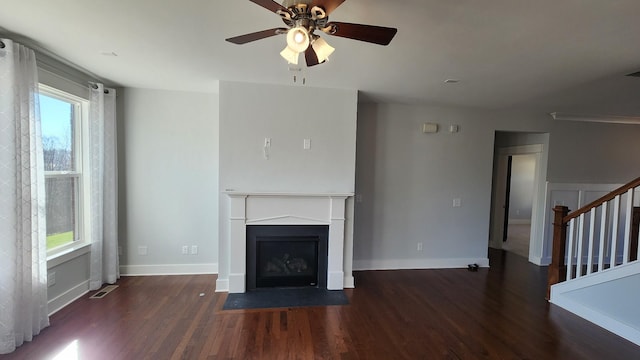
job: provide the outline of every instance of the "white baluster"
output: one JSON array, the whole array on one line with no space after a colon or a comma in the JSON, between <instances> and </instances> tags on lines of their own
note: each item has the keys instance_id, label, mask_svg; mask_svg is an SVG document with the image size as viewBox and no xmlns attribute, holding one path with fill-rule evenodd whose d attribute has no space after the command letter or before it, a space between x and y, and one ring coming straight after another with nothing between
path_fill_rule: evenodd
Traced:
<instances>
[{"instance_id":1,"label":"white baluster","mask_svg":"<svg viewBox=\"0 0 640 360\"><path fill-rule=\"evenodd\" d=\"M610 260L610 268L616 267L617 256L617 252L618 232L619 224L620 202L620 197L618 194L614 199L614 211L612 225L611 249Z\"/></svg>"},{"instance_id":2,"label":"white baluster","mask_svg":"<svg viewBox=\"0 0 640 360\"><path fill-rule=\"evenodd\" d=\"M574 218L569 221L569 231L567 235L568 239L567 250L567 274L566 279L567 281L573 279L573 267L574 245L575 229L575 225L576 219Z\"/></svg>"},{"instance_id":3,"label":"white baluster","mask_svg":"<svg viewBox=\"0 0 640 360\"><path fill-rule=\"evenodd\" d=\"M582 277L582 260L584 232L584 213L579 216L578 228L577 247L576 273L576 278Z\"/></svg>"},{"instance_id":4,"label":"white baluster","mask_svg":"<svg viewBox=\"0 0 640 360\"><path fill-rule=\"evenodd\" d=\"M602 205L601 223L600 234L599 252L598 261L598 266L597 271L601 271L604 270L605 246L606 240L607 242L608 223L607 219L608 215L608 202L604 202Z\"/></svg>"},{"instance_id":5,"label":"white baluster","mask_svg":"<svg viewBox=\"0 0 640 360\"><path fill-rule=\"evenodd\" d=\"M627 203L626 210L627 212L625 222L625 232L624 241L623 256L622 263L624 264L628 263L629 259L630 247L631 229L633 214L633 201L634 193L633 189L629 189L627 193Z\"/></svg>"},{"instance_id":6,"label":"white baluster","mask_svg":"<svg viewBox=\"0 0 640 360\"><path fill-rule=\"evenodd\" d=\"M588 249L587 268L587 275L592 273L593 265L593 249L594 245L595 227L596 212L596 208L592 208L590 212L590 216L589 237Z\"/></svg>"}]
</instances>

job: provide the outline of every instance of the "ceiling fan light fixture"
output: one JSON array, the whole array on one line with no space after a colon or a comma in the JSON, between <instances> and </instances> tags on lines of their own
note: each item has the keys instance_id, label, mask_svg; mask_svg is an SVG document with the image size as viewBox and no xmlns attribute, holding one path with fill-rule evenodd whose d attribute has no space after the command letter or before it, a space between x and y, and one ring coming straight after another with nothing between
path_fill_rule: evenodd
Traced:
<instances>
[{"instance_id":1,"label":"ceiling fan light fixture","mask_svg":"<svg viewBox=\"0 0 640 360\"><path fill-rule=\"evenodd\" d=\"M305 51L308 47L310 42L309 33L304 27L298 26L291 29L287 32L287 46L293 51L300 53Z\"/></svg>"},{"instance_id":2,"label":"ceiling fan light fixture","mask_svg":"<svg viewBox=\"0 0 640 360\"><path fill-rule=\"evenodd\" d=\"M296 51L292 50L288 45L280 54L284 59L288 61L288 63L297 65L298 64L299 52L294 52Z\"/></svg>"},{"instance_id":3,"label":"ceiling fan light fixture","mask_svg":"<svg viewBox=\"0 0 640 360\"><path fill-rule=\"evenodd\" d=\"M322 38L318 36L312 43L313 50L315 51L319 63L323 63L324 61L328 60L330 55L336 50L332 47Z\"/></svg>"}]
</instances>

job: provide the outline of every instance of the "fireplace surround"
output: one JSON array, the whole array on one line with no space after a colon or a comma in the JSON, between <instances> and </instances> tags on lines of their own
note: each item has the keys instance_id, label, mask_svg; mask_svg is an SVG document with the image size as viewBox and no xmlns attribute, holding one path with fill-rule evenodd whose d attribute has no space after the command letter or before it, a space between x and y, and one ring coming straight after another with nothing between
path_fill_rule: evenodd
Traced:
<instances>
[{"instance_id":1,"label":"fireplace surround","mask_svg":"<svg viewBox=\"0 0 640 360\"><path fill-rule=\"evenodd\" d=\"M258 225L323 225L328 226L328 231L326 263L326 289L331 290L341 290L347 287L353 287L353 278L351 273L352 259L352 224L348 223L345 218L348 199L352 197L353 193L252 193L231 191L226 193L229 200L229 214L228 253L220 256L228 256L228 273L227 278L219 277L216 283L216 292L244 293L247 289L247 226Z\"/></svg>"}]
</instances>

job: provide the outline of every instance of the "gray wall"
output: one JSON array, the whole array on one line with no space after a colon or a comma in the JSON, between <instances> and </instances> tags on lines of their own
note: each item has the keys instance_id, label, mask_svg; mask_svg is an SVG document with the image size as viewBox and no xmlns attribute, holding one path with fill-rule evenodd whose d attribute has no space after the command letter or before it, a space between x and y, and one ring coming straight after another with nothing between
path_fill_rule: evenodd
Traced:
<instances>
[{"instance_id":1,"label":"gray wall","mask_svg":"<svg viewBox=\"0 0 640 360\"><path fill-rule=\"evenodd\" d=\"M123 252L119 262L124 270L132 266L144 266L145 272L155 273L158 266L170 264L182 266L187 272L193 264L213 264L217 263L218 206L218 94L211 94L127 88L119 94L121 98L122 115L120 120L119 159L120 182L119 216L121 228L119 242ZM182 255L181 250L183 245L198 246L198 255ZM138 246L147 246L148 256L138 255Z\"/></svg>"},{"instance_id":2,"label":"gray wall","mask_svg":"<svg viewBox=\"0 0 640 360\"><path fill-rule=\"evenodd\" d=\"M220 82L220 235L219 254L228 254L228 199L222 192L229 190L248 192L307 192L326 193L330 192L347 193L354 192L357 106L357 92L353 90L322 89L309 87L278 86L228 82ZM219 279L225 279L228 275L228 263L226 257L220 255ZM263 155L264 138L271 138L271 146L268 160ZM303 150L303 139L311 139L311 149Z\"/></svg>"},{"instance_id":3,"label":"gray wall","mask_svg":"<svg viewBox=\"0 0 640 360\"><path fill-rule=\"evenodd\" d=\"M487 237L488 233L493 151L493 130L489 127L470 110L393 104L367 105L359 107L356 191L363 201L356 203L354 239L354 269L442 267L465 266L470 262L481 262L487 258ZM423 122L440 123L441 131L434 134L422 134ZM459 133L448 133L447 127L453 124L459 125ZM453 208L453 198L461 199L461 206ZM422 243L422 250L418 251L418 243Z\"/></svg>"},{"instance_id":4,"label":"gray wall","mask_svg":"<svg viewBox=\"0 0 640 360\"><path fill-rule=\"evenodd\" d=\"M509 207L509 219L529 221L531 220L533 201L533 196L535 169L535 155L526 154L528 155L512 155L512 165Z\"/></svg>"},{"instance_id":5,"label":"gray wall","mask_svg":"<svg viewBox=\"0 0 640 360\"><path fill-rule=\"evenodd\" d=\"M640 126L553 121L548 114L528 111L488 111L445 107L391 104L363 104L359 107L356 185L356 192L362 196L362 202L356 204L354 239L354 269L413 267L463 266L465 261L487 259L494 142L495 131L549 133L549 160L547 180L556 182L597 183L625 183L640 175L640 157L636 156L640 149ZM442 131L435 134L421 134L421 124L425 122L440 123ZM460 132L456 134L446 132L449 124L460 124ZM453 198L461 198L461 208L452 207ZM418 242L423 243L423 251L416 250Z\"/></svg>"},{"instance_id":6,"label":"gray wall","mask_svg":"<svg viewBox=\"0 0 640 360\"><path fill-rule=\"evenodd\" d=\"M591 123L582 122L556 121L553 125L551 138L548 177L549 182L568 183L626 183L640 176L640 141L638 141L640 134L640 125Z\"/></svg>"}]
</instances>

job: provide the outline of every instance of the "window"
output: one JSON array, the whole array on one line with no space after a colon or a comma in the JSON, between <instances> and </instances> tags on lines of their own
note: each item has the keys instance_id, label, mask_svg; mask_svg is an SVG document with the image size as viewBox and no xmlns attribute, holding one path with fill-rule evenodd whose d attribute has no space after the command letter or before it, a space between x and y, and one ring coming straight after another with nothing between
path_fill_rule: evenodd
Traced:
<instances>
[{"instance_id":1,"label":"window","mask_svg":"<svg viewBox=\"0 0 640 360\"><path fill-rule=\"evenodd\" d=\"M74 246L74 242L87 240L83 233L85 220L84 211L86 207L84 202L88 200L84 192L88 185L85 173L83 142L88 104L86 100L41 84L39 97L44 159L46 203L47 251L51 253Z\"/></svg>"}]
</instances>

